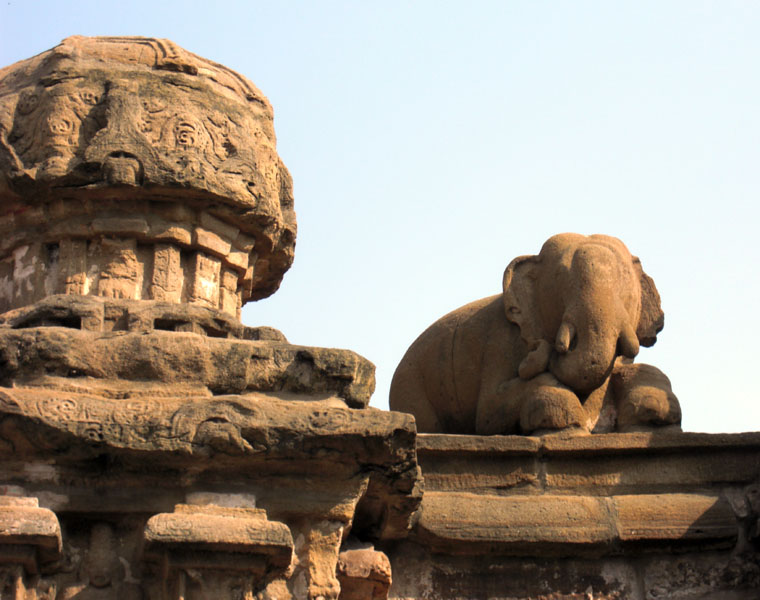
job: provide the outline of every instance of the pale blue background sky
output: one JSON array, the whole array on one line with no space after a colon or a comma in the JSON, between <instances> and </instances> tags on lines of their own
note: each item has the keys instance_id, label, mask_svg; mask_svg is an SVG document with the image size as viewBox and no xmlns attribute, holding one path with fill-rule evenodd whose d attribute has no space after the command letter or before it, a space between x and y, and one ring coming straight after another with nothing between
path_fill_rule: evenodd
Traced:
<instances>
[{"instance_id":1,"label":"pale blue background sky","mask_svg":"<svg viewBox=\"0 0 760 600\"><path fill-rule=\"evenodd\" d=\"M760 333L760 243L757 232L760 221L760 2L713 2L440 2L62 2L0 1L0 65L9 64L52 47L68 35L144 35L170 38L189 50L237 70L255 82L274 104L280 153L294 176L299 231L295 263L277 295L244 308L245 323L278 326L293 343L352 348L377 363L378 389L371 404L385 409L390 376L409 344L429 324L458 305L498 292L503 269L514 256L537 252L545 238L562 231L612 234L624 240L659 286L667 325L655 347L642 350L639 360L657 365L669 375L684 410L684 429L701 432L760 430L760 395L755 387Z\"/></svg>"}]
</instances>

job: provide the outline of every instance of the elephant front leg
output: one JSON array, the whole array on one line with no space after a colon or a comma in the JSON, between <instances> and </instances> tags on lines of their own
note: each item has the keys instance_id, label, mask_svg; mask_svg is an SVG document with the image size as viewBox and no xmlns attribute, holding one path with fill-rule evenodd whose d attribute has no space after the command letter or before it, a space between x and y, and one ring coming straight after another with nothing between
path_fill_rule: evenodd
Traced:
<instances>
[{"instance_id":1,"label":"elephant front leg","mask_svg":"<svg viewBox=\"0 0 760 600\"><path fill-rule=\"evenodd\" d=\"M486 435L515 433L538 434L560 430L575 429L586 432L587 417L578 396L549 373L544 373L527 380L516 377L497 386L487 387L481 390L477 408L476 429L477 433Z\"/></svg>"},{"instance_id":2,"label":"elephant front leg","mask_svg":"<svg viewBox=\"0 0 760 600\"><path fill-rule=\"evenodd\" d=\"M651 430L652 428L669 426L680 431L681 413L680 404L672 391L670 382L667 376L654 366L643 364L622 364L615 367L611 380L617 415L617 431Z\"/></svg>"}]
</instances>

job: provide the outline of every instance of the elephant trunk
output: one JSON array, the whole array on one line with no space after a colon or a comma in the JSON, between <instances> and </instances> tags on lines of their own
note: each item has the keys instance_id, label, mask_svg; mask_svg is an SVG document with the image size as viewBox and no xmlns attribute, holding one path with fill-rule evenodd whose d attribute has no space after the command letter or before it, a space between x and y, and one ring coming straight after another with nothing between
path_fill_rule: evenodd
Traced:
<instances>
[{"instance_id":1,"label":"elephant trunk","mask_svg":"<svg viewBox=\"0 0 760 600\"><path fill-rule=\"evenodd\" d=\"M555 334L554 349L548 368L556 378L579 394L587 394L601 385L611 373L616 357L622 355L632 359L638 354L639 344L634 325L638 317L639 306L627 306L618 289L622 278L615 268L615 262L609 258L607 248L585 248L575 253L571 270L575 278L574 286L568 286L571 292L570 299L566 298L565 310Z\"/></svg>"}]
</instances>

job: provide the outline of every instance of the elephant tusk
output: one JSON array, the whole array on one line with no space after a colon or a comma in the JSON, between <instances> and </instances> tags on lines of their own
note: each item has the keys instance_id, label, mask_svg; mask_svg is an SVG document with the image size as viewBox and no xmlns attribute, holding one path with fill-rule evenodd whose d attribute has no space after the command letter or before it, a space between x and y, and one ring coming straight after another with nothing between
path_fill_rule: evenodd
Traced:
<instances>
[{"instance_id":1,"label":"elephant tusk","mask_svg":"<svg viewBox=\"0 0 760 600\"><path fill-rule=\"evenodd\" d=\"M635 331L629 324L625 324L622 329L618 342L618 352L628 358L634 358L638 353L640 349L639 341Z\"/></svg>"},{"instance_id":2,"label":"elephant tusk","mask_svg":"<svg viewBox=\"0 0 760 600\"><path fill-rule=\"evenodd\" d=\"M576 335L576 330L572 323L563 320L558 330L555 341L555 348L558 353L563 354L567 353Z\"/></svg>"}]
</instances>

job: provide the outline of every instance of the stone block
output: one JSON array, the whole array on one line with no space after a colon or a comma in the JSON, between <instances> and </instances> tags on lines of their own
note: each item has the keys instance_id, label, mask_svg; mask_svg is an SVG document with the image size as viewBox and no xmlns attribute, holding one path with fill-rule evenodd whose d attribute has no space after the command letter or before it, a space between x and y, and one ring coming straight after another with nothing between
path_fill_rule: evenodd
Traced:
<instances>
[{"instance_id":1,"label":"stone block","mask_svg":"<svg viewBox=\"0 0 760 600\"><path fill-rule=\"evenodd\" d=\"M191 274L190 288L188 296L190 301L199 303L216 308L219 302L220 275L221 267L221 260L217 258L201 252L196 252L191 259Z\"/></svg>"},{"instance_id":2,"label":"stone block","mask_svg":"<svg viewBox=\"0 0 760 600\"><path fill-rule=\"evenodd\" d=\"M540 491L540 462L536 458L520 456L499 457L497 461L491 456L486 455L444 456L421 452L419 456L420 463L425 474L426 491L448 491L509 490L514 493L527 493Z\"/></svg>"},{"instance_id":3,"label":"stone block","mask_svg":"<svg viewBox=\"0 0 760 600\"><path fill-rule=\"evenodd\" d=\"M610 544L616 535L605 499L576 496L503 496L454 492L427 492L423 498L421 515L417 527L418 535L436 552L465 552L483 554L494 552L509 554L561 553L591 551Z\"/></svg>"},{"instance_id":4,"label":"stone block","mask_svg":"<svg viewBox=\"0 0 760 600\"><path fill-rule=\"evenodd\" d=\"M144 538L150 550L187 548L215 552L248 553L268 555L271 566L283 569L290 563L293 541L288 527L282 523L270 521L266 518L266 512L260 509L238 508L227 508L212 506L177 505L174 512L155 515L148 520L145 529Z\"/></svg>"},{"instance_id":5,"label":"stone block","mask_svg":"<svg viewBox=\"0 0 760 600\"><path fill-rule=\"evenodd\" d=\"M193 244L200 249L225 258L230 251L231 243L216 233L200 227L195 227L193 235Z\"/></svg>"},{"instance_id":6,"label":"stone block","mask_svg":"<svg viewBox=\"0 0 760 600\"><path fill-rule=\"evenodd\" d=\"M14 305L13 298L14 282L13 277L14 265L14 261L13 257L9 257L0 261L0 314L10 310Z\"/></svg>"},{"instance_id":7,"label":"stone block","mask_svg":"<svg viewBox=\"0 0 760 600\"><path fill-rule=\"evenodd\" d=\"M219 307L222 311L231 315L237 316L241 307L241 302L240 293L238 289L238 275L233 270L222 268L221 279Z\"/></svg>"},{"instance_id":8,"label":"stone block","mask_svg":"<svg viewBox=\"0 0 760 600\"><path fill-rule=\"evenodd\" d=\"M225 260L231 265L238 268L244 272L248 269L249 265L249 253L244 251L232 248Z\"/></svg>"},{"instance_id":9,"label":"stone block","mask_svg":"<svg viewBox=\"0 0 760 600\"><path fill-rule=\"evenodd\" d=\"M89 269L99 273L95 286L97 295L109 298L140 299L142 295L144 272L144 263L138 259L136 241L129 238L103 238L97 243L89 245L87 257Z\"/></svg>"},{"instance_id":10,"label":"stone block","mask_svg":"<svg viewBox=\"0 0 760 600\"><path fill-rule=\"evenodd\" d=\"M255 239L241 232L237 236L234 240L233 243L235 247L245 252L245 253L249 253L254 249L255 245Z\"/></svg>"},{"instance_id":11,"label":"stone block","mask_svg":"<svg viewBox=\"0 0 760 600\"><path fill-rule=\"evenodd\" d=\"M251 598L265 576L271 579L281 577L291 564L294 546L289 528L284 523L268 521L265 511L253 508L228 508L213 506L176 505L174 512L155 515L148 520L144 530L145 560L154 564L155 578L161 582L159 589L172 590L171 597Z\"/></svg>"},{"instance_id":12,"label":"stone block","mask_svg":"<svg viewBox=\"0 0 760 600\"><path fill-rule=\"evenodd\" d=\"M549 436L543 443L543 453L546 458L546 485L548 490L584 490L594 494L658 493L664 491L682 491L719 484L747 483L760 478L760 434L631 433L627 434L603 434L565 439L553 439Z\"/></svg>"},{"instance_id":13,"label":"stone block","mask_svg":"<svg viewBox=\"0 0 760 600\"><path fill-rule=\"evenodd\" d=\"M44 244L37 242L33 242L15 248L12 253L13 261L12 281L13 285L13 306L21 306L32 303L46 295L45 282L48 265L48 259Z\"/></svg>"},{"instance_id":14,"label":"stone block","mask_svg":"<svg viewBox=\"0 0 760 600\"><path fill-rule=\"evenodd\" d=\"M727 501L717 496L696 494L675 494L657 494L614 496L612 500L617 518L618 537L624 542L667 542L671 544L689 544L709 542L720 542L731 545L735 543L738 533L738 524L736 518Z\"/></svg>"},{"instance_id":15,"label":"stone block","mask_svg":"<svg viewBox=\"0 0 760 600\"><path fill-rule=\"evenodd\" d=\"M76 238L92 238L91 221L91 217L87 216L72 216L52 223L46 232L46 238L53 240L60 240L73 237Z\"/></svg>"},{"instance_id":16,"label":"stone block","mask_svg":"<svg viewBox=\"0 0 760 600\"><path fill-rule=\"evenodd\" d=\"M149 236L152 239L189 246L192 244L193 236L193 229L190 224L181 222L168 222L153 216L149 221L150 225Z\"/></svg>"},{"instance_id":17,"label":"stone block","mask_svg":"<svg viewBox=\"0 0 760 600\"><path fill-rule=\"evenodd\" d=\"M143 236L147 234L149 229L146 219L139 217L103 217L94 219L91 226L93 233L119 237L136 236Z\"/></svg>"},{"instance_id":18,"label":"stone block","mask_svg":"<svg viewBox=\"0 0 760 600\"><path fill-rule=\"evenodd\" d=\"M226 240L233 240L239 235L239 229L234 225L232 225L212 216L203 210L200 214L200 225L207 230L215 233L222 238Z\"/></svg>"}]
</instances>

